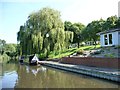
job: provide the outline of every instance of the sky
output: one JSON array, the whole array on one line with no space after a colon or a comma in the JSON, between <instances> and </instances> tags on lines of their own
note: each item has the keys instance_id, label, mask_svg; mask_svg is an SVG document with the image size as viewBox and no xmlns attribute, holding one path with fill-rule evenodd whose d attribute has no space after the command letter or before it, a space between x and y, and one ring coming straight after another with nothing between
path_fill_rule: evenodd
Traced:
<instances>
[{"instance_id":1,"label":"sky","mask_svg":"<svg viewBox=\"0 0 120 90\"><path fill-rule=\"evenodd\" d=\"M8 43L17 43L17 32L19 31L19 27L25 23L29 14L35 11L37 11L45 7L49 7L56 10L60 11L61 15L61 18L63 22L65 21L69 21L73 23L78 22L82 23L86 25L92 21L94 20L98 20L101 18L105 19L105 20L109 17L114 15L118 15L118 3L120 0L0 0L0 39L4 40Z\"/></svg>"}]
</instances>

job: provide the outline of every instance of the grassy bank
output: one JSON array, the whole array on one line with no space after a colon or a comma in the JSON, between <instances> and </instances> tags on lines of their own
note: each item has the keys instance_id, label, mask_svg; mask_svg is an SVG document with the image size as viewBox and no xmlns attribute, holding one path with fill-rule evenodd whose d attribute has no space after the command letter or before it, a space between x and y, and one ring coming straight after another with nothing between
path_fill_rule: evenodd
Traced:
<instances>
[{"instance_id":1,"label":"grassy bank","mask_svg":"<svg viewBox=\"0 0 120 90\"><path fill-rule=\"evenodd\" d=\"M79 51L90 50L96 49L100 48L100 45L97 45L95 49L95 46L83 46L79 48L73 48L60 51L49 52L51 53L48 55L49 59L61 58L67 56L68 56L75 53Z\"/></svg>"},{"instance_id":2,"label":"grassy bank","mask_svg":"<svg viewBox=\"0 0 120 90\"><path fill-rule=\"evenodd\" d=\"M83 46L79 48L72 48L59 51L60 50L50 52L48 56L48 59L53 59L60 58L71 55L75 53L80 51L84 51L96 49L100 48L100 45L97 45L95 49L95 46ZM0 63L2 63L10 61L17 61L19 60L13 60L15 59L11 60L9 59L11 58L7 55L5 54L1 55L0 56ZM42 56L36 55L39 57L45 59L44 53L42 54L40 55ZM28 57L26 57L24 61L24 62L28 63L29 61Z\"/></svg>"}]
</instances>

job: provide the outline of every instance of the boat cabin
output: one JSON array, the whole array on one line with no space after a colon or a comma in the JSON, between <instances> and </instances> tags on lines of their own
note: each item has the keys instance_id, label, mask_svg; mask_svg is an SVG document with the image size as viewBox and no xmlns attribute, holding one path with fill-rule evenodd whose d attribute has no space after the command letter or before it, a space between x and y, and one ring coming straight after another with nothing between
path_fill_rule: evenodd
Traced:
<instances>
[{"instance_id":1,"label":"boat cabin","mask_svg":"<svg viewBox=\"0 0 120 90\"><path fill-rule=\"evenodd\" d=\"M29 64L32 65L37 65L39 60L37 56L35 55L31 56L29 58Z\"/></svg>"}]
</instances>

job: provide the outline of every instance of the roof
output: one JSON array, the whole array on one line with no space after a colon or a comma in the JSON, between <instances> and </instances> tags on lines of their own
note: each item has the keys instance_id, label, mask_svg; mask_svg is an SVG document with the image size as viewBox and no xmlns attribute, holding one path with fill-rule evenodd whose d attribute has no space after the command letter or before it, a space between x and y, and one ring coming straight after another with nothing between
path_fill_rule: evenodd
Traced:
<instances>
[{"instance_id":1,"label":"roof","mask_svg":"<svg viewBox=\"0 0 120 90\"><path fill-rule=\"evenodd\" d=\"M116 28L118 29L112 29L101 32L97 33L97 35L99 35L107 33L115 32L120 31L120 28Z\"/></svg>"},{"instance_id":2,"label":"roof","mask_svg":"<svg viewBox=\"0 0 120 90\"><path fill-rule=\"evenodd\" d=\"M35 55L32 60L33 61L39 61L36 55Z\"/></svg>"}]
</instances>

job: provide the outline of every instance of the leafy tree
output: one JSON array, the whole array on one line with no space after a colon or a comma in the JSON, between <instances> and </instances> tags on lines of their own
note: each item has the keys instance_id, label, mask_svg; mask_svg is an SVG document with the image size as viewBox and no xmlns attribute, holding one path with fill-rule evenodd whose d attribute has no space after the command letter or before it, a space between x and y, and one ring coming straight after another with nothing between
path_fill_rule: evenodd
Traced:
<instances>
[{"instance_id":1,"label":"leafy tree","mask_svg":"<svg viewBox=\"0 0 120 90\"><path fill-rule=\"evenodd\" d=\"M81 23L76 23L72 24L71 22L67 21L65 21L64 24L65 30L68 31L72 31L74 33L73 42L73 43L77 43L78 44L78 48L79 48L79 44L81 40L82 41L81 31L85 28L85 27L86 26Z\"/></svg>"},{"instance_id":2,"label":"leafy tree","mask_svg":"<svg viewBox=\"0 0 120 90\"><path fill-rule=\"evenodd\" d=\"M103 26L104 31L105 30L108 30L116 28L117 20L118 22L118 18L115 14L115 16L108 17Z\"/></svg>"},{"instance_id":3,"label":"leafy tree","mask_svg":"<svg viewBox=\"0 0 120 90\"><path fill-rule=\"evenodd\" d=\"M0 54L4 54L6 42L5 40L1 40L0 38Z\"/></svg>"},{"instance_id":4,"label":"leafy tree","mask_svg":"<svg viewBox=\"0 0 120 90\"><path fill-rule=\"evenodd\" d=\"M74 34L73 43L77 43L78 44L78 48L79 48L79 44L82 40L82 31L85 27L86 26L81 23L74 23L73 26L73 30Z\"/></svg>"},{"instance_id":5,"label":"leafy tree","mask_svg":"<svg viewBox=\"0 0 120 90\"><path fill-rule=\"evenodd\" d=\"M116 22L115 28L120 28L120 17L119 17Z\"/></svg>"},{"instance_id":6,"label":"leafy tree","mask_svg":"<svg viewBox=\"0 0 120 90\"><path fill-rule=\"evenodd\" d=\"M50 51L61 50L69 46L66 45L67 42L63 41L68 37L69 40L67 41L72 40L73 36L72 38L71 34L72 36L71 32L68 32L67 33L69 33L70 37L66 36L66 31L65 33L64 28L64 24L61 19L60 16L61 16L59 11L51 9L47 7L42 9L37 12L35 12L29 15L28 18L28 19L24 25L25 26L20 26L20 32L19 30L17 38L18 42L18 43L20 46L20 51L19 49L21 55L27 55L35 53L41 54L39 53L45 53L47 58Z\"/></svg>"},{"instance_id":7,"label":"leafy tree","mask_svg":"<svg viewBox=\"0 0 120 90\"><path fill-rule=\"evenodd\" d=\"M17 53L17 45L15 44L6 44L5 47L5 52L8 56L12 58L15 57L16 59Z\"/></svg>"},{"instance_id":8,"label":"leafy tree","mask_svg":"<svg viewBox=\"0 0 120 90\"><path fill-rule=\"evenodd\" d=\"M105 21L102 19L94 21L93 21L87 25L85 29L82 33L82 35L83 35L85 40L90 40L94 41L96 47L96 41L99 40L99 36L95 34L97 34L99 32L103 31L103 27L102 27Z\"/></svg>"},{"instance_id":9,"label":"leafy tree","mask_svg":"<svg viewBox=\"0 0 120 90\"><path fill-rule=\"evenodd\" d=\"M73 41L73 35L74 37L73 32L67 31L65 33L65 44L68 49L70 45Z\"/></svg>"},{"instance_id":10,"label":"leafy tree","mask_svg":"<svg viewBox=\"0 0 120 90\"><path fill-rule=\"evenodd\" d=\"M73 24L69 21L65 21L64 23L64 27L65 31L73 31L71 29L72 25Z\"/></svg>"}]
</instances>

